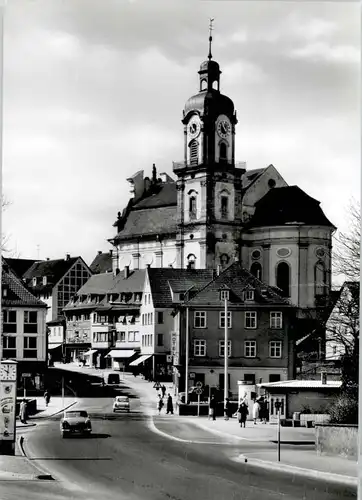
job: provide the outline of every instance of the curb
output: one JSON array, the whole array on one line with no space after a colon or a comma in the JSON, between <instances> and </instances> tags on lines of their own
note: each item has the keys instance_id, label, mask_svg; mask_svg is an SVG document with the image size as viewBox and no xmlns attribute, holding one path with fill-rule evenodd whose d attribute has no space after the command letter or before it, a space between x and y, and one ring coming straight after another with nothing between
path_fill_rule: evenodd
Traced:
<instances>
[{"instance_id":1,"label":"curb","mask_svg":"<svg viewBox=\"0 0 362 500\"><path fill-rule=\"evenodd\" d=\"M251 460L244 455L239 455L239 457L234 458L231 460L241 463L246 463L249 465L265 469L292 474L296 476L307 477L314 479L322 479L326 481L335 483L346 486L357 486L359 480L355 477L315 470L308 469L283 463L278 463L251 458Z\"/></svg>"},{"instance_id":2,"label":"curb","mask_svg":"<svg viewBox=\"0 0 362 500\"><path fill-rule=\"evenodd\" d=\"M25 452L24 445L24 437L20 436L17 441L18 446L22 457L23 457L27 460L30 465L38 471L38 474L33 476L33 479L44 480L49 480L54 481L54 478L40 467L40 466L32 462L26 454Z\"/></svg>"},{"instance_id":3,"label":"curb","mask_svg":"<svg viewBox=\"0 0 362 500\"><path fill-rule=\"evenodd\" d=\"M34 423L30 423L28 424L18 425L17 424L16 429L23 429L36 426L38 424Z\"/></svg>"}]
</instances>

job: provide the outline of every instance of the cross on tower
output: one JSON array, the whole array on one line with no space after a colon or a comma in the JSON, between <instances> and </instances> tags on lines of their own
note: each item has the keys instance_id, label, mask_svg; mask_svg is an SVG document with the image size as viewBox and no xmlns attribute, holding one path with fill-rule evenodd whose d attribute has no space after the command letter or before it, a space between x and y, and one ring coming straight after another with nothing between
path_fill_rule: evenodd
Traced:
<instances>
[{"instance_id":1,"label":"cross on tower","mask_svg":"<svg viewBox=\"0 0 362 500\"><path fill-rule=\"evenodd\" d=\"M211 48L212 38L212 30L214 29L213 26L214 18L210 18L209 29L209 50L208 59L211 60L212 58Z\"/></svg>"}]
</instances>

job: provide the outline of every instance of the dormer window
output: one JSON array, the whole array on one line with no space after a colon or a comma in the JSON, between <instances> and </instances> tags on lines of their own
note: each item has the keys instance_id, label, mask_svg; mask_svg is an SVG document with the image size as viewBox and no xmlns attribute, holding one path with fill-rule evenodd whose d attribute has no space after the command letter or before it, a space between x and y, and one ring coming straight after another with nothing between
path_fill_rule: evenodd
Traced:
<instances>
[{"instance_id":1,"label":"dormer window","mask_svg":"<svg viewBox=\"0 0 362 500\"><path fill-rule=\"evenodd\" d=\"M135 300L136 302L140 302L141 300L141 295L138 293L136 293L135 296Z\"/></svg>"},{"instance_id":2,"label":"dormer window","mask_svg":"<svg viewBox=\"0 0 362 500\"><path fill-rule=\"evenodd\" d=\"M43 285L47 285L47 277L45 276L43 276L42 281Z\"/></svg>"},{"instance_id":3,"label":"dormer window","mask_svg":"<svg viewBox=\"0 0 362 500\"><path fill-rule=\"evenodd\" d=\"M2 290L2 295L4 298L7 297L8 293L8 289L7 286L3 285Z\"/></svg>"},{"instance_id":4,"label":"dormer window","mask_svg":"<svg viewBox=\"0 0 362 500\"><path fill-rule=\"evenodd\" d=\"M37 279L35 276L32 280L32 286L34 286L34 288L37 284Z\"/></svg>"},{"instance_id":5,"label":"dormer window","mask_svg":"<svg viewBox=\"0 0 362 500\"><path fill-rule=\"evenodd\" d=\"M254 290L246 290L245 293L245 300L250 301L254 300Z\"/></svg>"}]
</instances>

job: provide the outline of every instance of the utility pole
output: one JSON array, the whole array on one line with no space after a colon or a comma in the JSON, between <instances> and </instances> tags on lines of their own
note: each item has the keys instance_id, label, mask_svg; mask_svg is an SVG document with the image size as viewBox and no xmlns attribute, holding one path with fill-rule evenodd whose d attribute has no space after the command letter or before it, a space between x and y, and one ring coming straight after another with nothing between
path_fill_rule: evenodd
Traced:
<instances>
[{"instance_id":1,"label":"utility pole","mask_svg":"<svg viewBox=\"0 0 362 500\"><path fill-rule=\"evenodd\" d=\"M229 389L228 384L228 291L224 291L224 313L225 317L224 322L224 393L225 409L226 407L226 401L228 397L228 393ZM223 418L228 419L228 414L226 410Z\"/></svg>"},{"instance_id":2,"label":"utility pole","mask_svg":"<svg viewBox=\"0 0 362 500\"><path fill-rule=\"evenodd\" d=\"M189 308L187 305L186 310L186 329L185 350L185 399L185 403L188 404L189 397L188 393L188 389L189 365Z\"/></svg>"}]
</instances>

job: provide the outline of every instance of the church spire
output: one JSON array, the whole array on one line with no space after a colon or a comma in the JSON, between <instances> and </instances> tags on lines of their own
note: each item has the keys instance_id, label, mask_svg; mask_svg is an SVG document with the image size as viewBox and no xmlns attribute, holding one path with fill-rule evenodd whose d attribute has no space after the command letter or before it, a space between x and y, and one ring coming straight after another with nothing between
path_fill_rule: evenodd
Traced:
<instances>
[{"instance_id":1,"label":"church spire","mask_svg":"<svg viewBox=\"0 0 362 500\"><path fill-rule=\"evenodd\" d=\"M211 60L212 58L211 48L212 40L212 36L213 24L214 18L210 18L209 29L209 50L208 59Z\"/></svg>"}]
</instances>

